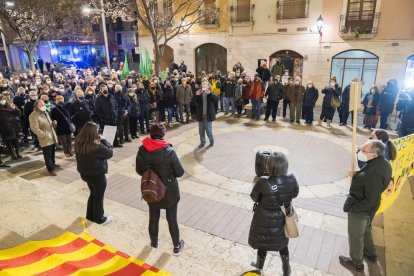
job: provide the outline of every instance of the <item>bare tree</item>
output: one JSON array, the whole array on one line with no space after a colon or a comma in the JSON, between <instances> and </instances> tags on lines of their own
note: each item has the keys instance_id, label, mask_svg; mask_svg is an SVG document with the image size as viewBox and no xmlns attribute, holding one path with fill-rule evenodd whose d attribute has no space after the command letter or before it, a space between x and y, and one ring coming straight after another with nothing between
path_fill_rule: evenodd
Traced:
<instances>
[{"instance_id":1,"label":"bare tree","mask_svg":"<svg viewBox=\"0 0 414 276\"><path fill-rule=\"evenodd\" d=\"M11 42L22 46L23 51L27 54L29 61L31 70L35 70L33 60L35 50L40 40L59 39L66 37L71 33L76 33L80 34L80 29L75 28L77 20L80 16L79 4L81 0L66 1L64 0L19 0L14 6L0 5L0 18L3 23L3 28L2 32L6 34L8 38Z\"/></svg>"},{"instance_id":2,"label":"bare tree","mask_svg":"<svg viewBox=\"0 0 414 276\"><path fill-rule=\"evenodd\" d=\"M158 74L160 70L160 60L164 53L165 48L172 39L179 35L188 32L194 25L203 21L207 15L198 11L203 7L205 0L106 0L104 3L104 8L107 13L113 19L120 17L124 20L129 21L139 21L141 27L145 28L150 33L154 47L154 54L155 72ZM99 0L91 0L90 6L94 8L99 7Z\"/></svg>"}]
</instances>

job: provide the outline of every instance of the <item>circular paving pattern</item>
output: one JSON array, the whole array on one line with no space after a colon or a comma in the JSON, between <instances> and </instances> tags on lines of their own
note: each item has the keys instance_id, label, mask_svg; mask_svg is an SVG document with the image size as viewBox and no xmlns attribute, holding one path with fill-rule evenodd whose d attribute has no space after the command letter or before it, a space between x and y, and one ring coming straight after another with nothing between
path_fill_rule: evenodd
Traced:
<instances>
[{"instance_id":1,"label":"circular paving pattern","mask_svg":"<svg viewBox=\"0 0 414 276\"><path fill-rule=\"evenodd\" d=\"M334 143L326 139L305 134L298 131L288 131L255 130L251 131L236 131L229 133L215 135L215 145L201 156L195 155L198 162L208 169L216 173L230 178L248 182L252 182L255 177L254 163L256 150L267 150L280 151L288 156L289 162L289 173L293 173L296 177L300 185L310 185L325 184L339 180L346 177L350 164L350 155L348 151Z\"/></svg>"}]
</instances>

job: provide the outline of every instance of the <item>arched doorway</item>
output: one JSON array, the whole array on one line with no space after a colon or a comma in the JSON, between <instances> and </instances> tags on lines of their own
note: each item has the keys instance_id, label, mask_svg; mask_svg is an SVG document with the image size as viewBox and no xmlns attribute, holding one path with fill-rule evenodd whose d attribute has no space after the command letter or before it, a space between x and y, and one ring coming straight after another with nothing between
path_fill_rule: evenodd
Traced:
<instances>
[{"instance_id":1,"label":"arched doorway","mask_svg":"<svg viewBox=\"0 0 414 276\"><path fill-rule=\"evenodd\" d=\"M302 78L303 68L303 56L298 53L294 51L288 50L281 50L272 54L269 58L269 69L271 70L272 76L284 74L284 75L288 75L294 77L298 76Z\"/></svg>"},{"instance_id":2,"label":"arched doorway","mask_svg":"<svg viewBox=\"0 0 414 276\"><path fill-rule=\"evenodd\" d=\"M412 56L408 57L407 62L405 74L404 89L408 91L414 91L414 55L410 55Z\"/></svg>"},{"instance_id":3,"label":"arched doorway","mask_svg":"<svg viewBox=\"0 0 414 276\"><path fill-rule=\"evenodd\" d=\"M202 71L209 73L215 72L219 69L224 75L227 70L227 49L219 44L211 43L207 43L202 45L201 45L195 49L196 73L196 75L200 75Z\"/></svg>"},{"instance_id":4,"label":"arched doorway","mask_svg":"<svg viewBox=\"0 0 414 276\"><path fill-rule=\"evenodd\" d=\"M159 46L161 53L162 54L160 60L160 70L162 71L166 71L166 70L174 60L174 51L170 46L166 45L163 52L163 46Z\"/></svg>"},{"instance_id":5,"label":"arched doorway","mask_svg":"<svg viewBox=\"0 0 414 276\"><path fill-rule=\"evenodd\" d=\"M331 71L331 77L336 76L339 86L344 87L350 83L353 77L357 77L362 83L362 93L365 94L369 91L370 87L375 84L378 64L378 56L370 52L363 50L347 50L336 55L332 58ZM328 82L328 79L325 81Z\"/></svg>"}]
</instances>

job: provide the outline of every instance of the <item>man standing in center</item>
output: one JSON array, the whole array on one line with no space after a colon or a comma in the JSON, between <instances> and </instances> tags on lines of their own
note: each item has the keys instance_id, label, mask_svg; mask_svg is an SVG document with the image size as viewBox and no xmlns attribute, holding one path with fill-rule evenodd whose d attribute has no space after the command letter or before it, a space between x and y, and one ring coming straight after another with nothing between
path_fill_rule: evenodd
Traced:
<instances>
[{"instance_id":1,"label":"man standing in center","mask_svg":"<svg viewBox=\"0 0 414 276\"><path fill-rule=\"evenodd\" d=\"M302 103L304 95L305 88L301 84L301 79L300 77L296 77L293 85L290 86L288 92L288 96L290 103L290 122L292 123L295 121L300 124L300 121L302 109Z\"/></svg>"},{"instance_id":2,"label":"man standing in center","mask_svg":"<svg viewBox=\"0 0 414 276\"><path fill-rule=\"evenodd\" d=\"M264 96L265 85L258 74L255 74L254 82L252 84L249 91L249 98L251 99L252 107L252 111L251 118L254 119L258 120L260 119L261 111L262 100Z\"/></svg>"},{"instance_id":3,"label":"man standing in center","mask_svg":"<svg viewBox=\"0 0 414 276\"><path fill-rule=\"evenodd\" d=\"M218 97L213 93L211 93L211 87L208 82L206 78L203 78L200 89L196 93L196 100L197 108L196 112L198 121L199 128L200 142L199 148L204 148L206 141L205 136L206 132L210 142L209 146L212 147L214 144L214 140L212 130L212 122L216 119L216 114L214 104L216 102L218 102Z\"/></svg>"}]
</instances>

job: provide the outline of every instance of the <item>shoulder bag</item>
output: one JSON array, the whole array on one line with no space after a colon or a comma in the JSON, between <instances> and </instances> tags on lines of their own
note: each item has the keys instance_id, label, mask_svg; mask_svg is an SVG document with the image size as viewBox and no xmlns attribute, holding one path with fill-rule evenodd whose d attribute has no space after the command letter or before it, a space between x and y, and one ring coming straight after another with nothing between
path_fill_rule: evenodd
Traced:
<instances>
[{"instance_id":1,"label":"shoulder bag","mask_svg":"<svg viewBox=\"0 0 414 276\"><path fill-rule=\"evenodd\" d=\"M63 112L57 107L54 108L65 118L65 120L67 123L70 129L70 132L74 133L76 130L76 128L74 124L70 122Z\"/></svg>"},{"instance_id":2,"label":"shoulder bag","mask_svg":"<svg viewBox=\"0 0 414 276\"><path fill-rule=\"evenodd\" d=\"M282 212L285 216L285 224L284 228L285 236L288 238L296 238L299 236L299 232L297 223L298 221L298 217L293 207L292 203L290 204L291 211L289 215L288 216L285 208L283 204L282 204L280 208L281 208Z\"/></svg>"}]
</instances>

